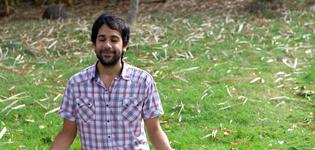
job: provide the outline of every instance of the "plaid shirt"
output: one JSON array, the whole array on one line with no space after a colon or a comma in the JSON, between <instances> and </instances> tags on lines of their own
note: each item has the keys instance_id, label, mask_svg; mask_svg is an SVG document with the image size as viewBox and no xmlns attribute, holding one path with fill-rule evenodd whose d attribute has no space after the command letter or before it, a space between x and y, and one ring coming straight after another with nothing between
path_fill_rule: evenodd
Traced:
<instances>
[{"instance_id":1,"label":"plaid shirt","mask_svg":"<svg viewBox=\"0 0 315 150\"><path fill-rule=\"evenodd\" d=\"M109 89L105 88L103 82L101 81L97 72L96 65L91 66L71 77L64 94L63 100L59 114L64 118L77 123L77 128L80 134L81 143L82 149L86 150L103 149L120 150L124 149L131 150L145 150L149 149L144 129L144 120L162 115L163 111L158 92L153 79L148 73L144 71L124 63L121 75L113 81Z\"/></svg>"}]
</instances>

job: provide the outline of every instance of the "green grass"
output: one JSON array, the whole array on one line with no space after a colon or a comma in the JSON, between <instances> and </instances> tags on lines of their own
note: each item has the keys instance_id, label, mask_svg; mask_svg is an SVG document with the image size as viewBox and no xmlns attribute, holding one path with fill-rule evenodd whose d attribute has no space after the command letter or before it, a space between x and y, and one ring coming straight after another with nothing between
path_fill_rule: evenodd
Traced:
<instances>
[{"instance_id":1,"label":"green grass","mask_svg":"<svg viewBox=\"0 0 315 150\"><path fill-rule=\"evenodd\" d=\"M151 14L155 17L140 19L132 34L130 46L126 56L129 63L149 71L156 80L165 112L160 120L165 121L162 125L169 138L173 149L315 149L315 131L309 127L315 125L314 117L315 109L315 98L314 93L305 96L300 94L304 90L315 91L314 33L315 29L314 13L303 11L287 11L286 17L272 18L263 18L242 14L219 14L215 12L208 12L189 14ZM91 26L92 20L71 19L62 22L32 21L1 23L6 25L1 27L0 41L0 100L22 93L19 97L8 101L0 101L0 111L13 102L18 100L11 108L0 113L0 130L6 127L7 131L0 141L0 149L47 149L62 126L62 119L55 113L44 115L49 111L59 106L65 85L70 76L95 62L95 58L89 40L89 30ZM297 65L295 69L289 67L282 62L286 58L291 65L297 58ZM78 137L71 149L80 149ZM14 106L23 105L20 109L10 111ZM251 83L257 76L261 79Z\"/></svg>"}]
</instances>

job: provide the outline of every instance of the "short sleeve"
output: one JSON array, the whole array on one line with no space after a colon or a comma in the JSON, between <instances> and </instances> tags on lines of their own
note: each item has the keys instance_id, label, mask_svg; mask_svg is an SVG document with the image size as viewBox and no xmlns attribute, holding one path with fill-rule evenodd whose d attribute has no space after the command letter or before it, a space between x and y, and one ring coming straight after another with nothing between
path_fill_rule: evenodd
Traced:
<instances>
[{"instance_id":1,"label":"short sleeve","mask_svg":"<svg viewBox=\"0 0 315 150\"><path fill-rule=\"evenodd\" d=\"M144 120L146 120L152 118L157 117L163 114L164 114L160 98L156 85L152 77L150 75L146 84L146 95L145 97L142 115Z\"/></svg>"},{"instance_id":2,"label":"short sleeve","mask_svg":"<svg viewBox=\"0 0 315 150\"><path fill-rule=\"evenodd\" d=\"M71 121L75 121L75 102L73 94L73 91L74 85L69 82L64 93L63 99L62 102L59 113L60 116Z\"/></svg>"}]
</instances>

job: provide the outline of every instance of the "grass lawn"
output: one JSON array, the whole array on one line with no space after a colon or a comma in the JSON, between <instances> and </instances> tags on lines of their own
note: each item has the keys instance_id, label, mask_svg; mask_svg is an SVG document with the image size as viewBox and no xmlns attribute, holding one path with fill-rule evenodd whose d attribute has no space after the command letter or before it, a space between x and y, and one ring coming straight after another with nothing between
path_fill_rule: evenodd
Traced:
<instances>
[{"instance_id":1,"label":"grass lawn","mask_svg":"<svg viewBox=\"0 0 315 150\"><path fill-rule=\"evenodd\" d=\"M314 12L292 10L279 17L272 18L243 14L208 12L189 14L165 14L159 13L139 17L138 24L133 28L132 33L130 47L127 52L126 61L151 73L156 80L165 112L161 118L162 126L169 138L174 149L290 149L315 149L315 27ZM72 18L64 21L47 21L43 20L31 21L0 22L0 133L5 133L0 139L0 149L48 149L52 141L62 126L62 120L56 113L61 102L66 83L71 75L96 62L89 39L91 26L93 18L87 20L83 19ZM70 149L80 149L78 137Z\"/></svg>"}]
</instances>

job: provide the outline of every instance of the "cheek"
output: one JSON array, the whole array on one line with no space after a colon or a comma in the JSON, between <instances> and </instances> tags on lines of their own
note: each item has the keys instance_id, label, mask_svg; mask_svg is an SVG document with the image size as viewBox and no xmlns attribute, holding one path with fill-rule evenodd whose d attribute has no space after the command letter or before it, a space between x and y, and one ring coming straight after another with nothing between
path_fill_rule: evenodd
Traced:
<instances>
[{"instance_id":1,"label":"cheek","mask_svg":"<svg viewBox=\"0 0 315 150\"><path fill-rule=\"evenodd\" d=\"M102 45L100 44L96 44L94 47L95 50L100 50L102 47Z\"/></svg>"}]
</instances>

